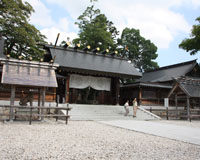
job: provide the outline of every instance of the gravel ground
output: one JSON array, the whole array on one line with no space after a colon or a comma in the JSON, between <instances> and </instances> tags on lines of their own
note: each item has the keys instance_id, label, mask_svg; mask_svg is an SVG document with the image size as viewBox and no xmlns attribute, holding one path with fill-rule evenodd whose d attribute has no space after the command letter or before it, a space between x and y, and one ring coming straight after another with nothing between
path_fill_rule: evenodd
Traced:
<instances>
[{"instance_id":1,"label":"gravel ground","mask_svg":"<svg viewBox=\"0 0 200 160\"><path fill-rule=\"evenodd\" d=\"M43 123L35 122L31 125L26 122L4 123L6 124L0 123L0 160L22 159L33 160L44 159L73 160L133 160L131 159L144 160L146 159L151 160L189 160L196 160L200 159L200 146L190 144L168 139L145 134L123 129L113 127L91 121L70 121L68 125L66 125L62 122L54 122L48 121Z\"/></svg>"}]
</instances>

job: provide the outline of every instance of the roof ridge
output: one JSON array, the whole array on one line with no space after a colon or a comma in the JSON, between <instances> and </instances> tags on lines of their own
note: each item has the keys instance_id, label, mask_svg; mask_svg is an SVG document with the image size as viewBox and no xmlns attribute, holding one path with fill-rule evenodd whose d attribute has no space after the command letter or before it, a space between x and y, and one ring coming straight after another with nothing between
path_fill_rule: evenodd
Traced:
<instances>
[{"instance_id":1,"label":"roof ridge","mask_svg":"<svg viewBox=\"0 0 200 160\"><path fill-rule=\"evenodd\" d=\"M91 52L93 51L85 51L77 49L75 50L72 48L64 48L60 46L46 45L48 44L44 45L44 48L51 48L63 50L68 51L74 52L78 53L76 52L83 54L88 54L92 55L105 57L117 59L128 61L129 61L129 59L117 56L114 55L114 56L107 54L109 55L104 55L100 53L100 52L96 54L96 53Z\"/></svg>"}]
</instances>

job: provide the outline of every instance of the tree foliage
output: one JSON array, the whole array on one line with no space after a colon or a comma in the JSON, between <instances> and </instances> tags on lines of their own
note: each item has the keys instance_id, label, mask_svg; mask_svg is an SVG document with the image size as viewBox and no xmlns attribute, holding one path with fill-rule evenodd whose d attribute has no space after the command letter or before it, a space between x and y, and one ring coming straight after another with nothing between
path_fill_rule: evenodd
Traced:
<instances>
[{"instance_id":1,"label":"tree foliage","mask_svg":"<svg viewBox=\"0 0 200 160\"><path fill-rule=\"evenodd\" d=\"M194 24L191 32L191 38L184 39L179 45L179 47L187 51L188 52L190 52L190 55L195 55L199 50L200 52L200 17L199 17L195 20L198 21L199 24L195 25Z\"/></svg>"},{"instance_id":2,"label":"tree foliage","mask_svg":"<svg viewBox=\"0 0 200 160\"><path fill-rule=\"evenodd\" d=\"M31 5L27 2L23 3L22 0L1 0L0 3L0 34L4 37L6 41L5 46L5 52L16 58L20 55L21 55L25 58L27 58L32 55L33 59L37 59L38 57L42 56L43 52L41 46L36 45L40 43L45 43L44 39L45 37L32 25L28 23L28 21L32 12L34 12L34 11Z\"/></svg>"},{"instance_id":3,"label":"tree foliage","mask_svg":"<svg viewBox=\"0 0 200 160\"><path fill-rule=\"evenodd\" d=\"M78 17L78 22L74 23L77 24L80 30L79 33L79 38L73 40L73 43L79 43L79 41L82 45L83 46L90 45L92 49L99 47L100 47L101 50L104 50L109 48L114 49L116 46L116 37L118 34L117 28L113 26L113 22L109 21L105 15L100 13L100 10L98 9L94 9L94 5L90 6L86 7L88 8L83 12L83 14Z\"/></svg>"},{"instance_id":4,"label":"tree foliage","mask_svg":"<svg viewBox=\"0 0 200 160\"><path fill-rule=\"evenodd\" d=\"M108 49L114 50L117 48L121 56L125 56L132 61L135 65L135 67L139 68L141 72L146 71L152 69L158 68L158 64L154 61L157 57L157 48L151 41L146 39L140 35L139 30L133 29L125 28L122 33L121 38L117 39L117 37L119 34L116 27L114 26L112 21L109 21L105 15L101 13L99 9L94 9L94 5L86 7L88 8L78 18L78 22L74 23L79 26L79 38L73 40L73 43L80 43L84 47L90 45L92 49L99 47L103 50Z\"/></svg>"},{"instance_id":5,"label":"tree foliage","mask_svg":"<svg viewBox=\"0 0 200 160\"><path fill-rule=\"evenodd\" d=\"M141 72L153 69L158 68L158 66L157 62L151 61L156 59L158 55L156 54L157 50L157 48L150 40L146 40L145 38L141 36L139 30L126 28L122 31L121 38L118 39L118 44L120 48L119 48L121 55L127 57Z\"/></svg>"}]
</instances>

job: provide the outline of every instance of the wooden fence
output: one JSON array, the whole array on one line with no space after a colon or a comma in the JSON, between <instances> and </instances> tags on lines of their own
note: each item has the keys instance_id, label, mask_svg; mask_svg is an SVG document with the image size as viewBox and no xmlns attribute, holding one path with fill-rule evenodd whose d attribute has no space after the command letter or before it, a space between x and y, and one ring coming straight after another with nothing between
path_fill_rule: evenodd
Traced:
<instances>
[{"instance_id":1,"label":"wooden fence","mask_svg":"<svg viewBox=\"0 0 200 160\"><path fill-rule=\"evenodd\" d=\"M187 118L191 123L192 118L200 117L200 109L190 109L189 111L189 115L187 111L188 110L178 109L170 109L167 107L164 109L157 109L150 107L150 109L147 109L148 111L153 112L161 112L165 113L167 121L168 119L169 121L169 117L175 117L176 119L181 118Z\"/></svg>"},{"instance_id":2,"label":"wooden fence","mask_svg":"<svg viewBox=\"0 0 200 160\"><path fill-rule=\"evenodd\" d=\"M32 117L34 116L38 116L42 118L41 119L42 121L44 117L55 117L57 122L59 117L65 117L66 123L67 124L68 124L68 120L70 117L68 113L72 108L68 106L68 104L67 103L67 107L55 107L39 106L18 106L4 105L0 105L0 109L1 107L10 108L9 113L4 113L0 114L0 116L9 116L9 119L12 120L13 120L15 116L25 116L29 117L29 123L31 126L32 121ZM29 113L25 114L19 114L15 112L13 112L13 109L28 109L30 110ZM62 114L59 114L59 110L66 110L66 115ZM41 111L41 112L37 114L33 113L33 109L36 109ZM51 110L54 109L56 113L50 114L50 110ZM48 111L45 115L43 111L44 109L45 111L45 108Z\"/></svg>"}]
</instances>

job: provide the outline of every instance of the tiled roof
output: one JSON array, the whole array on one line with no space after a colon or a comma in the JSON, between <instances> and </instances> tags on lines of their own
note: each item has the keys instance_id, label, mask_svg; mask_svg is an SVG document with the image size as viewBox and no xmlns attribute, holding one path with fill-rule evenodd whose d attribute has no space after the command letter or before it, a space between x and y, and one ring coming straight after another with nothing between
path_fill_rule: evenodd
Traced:
<instances>
[{"instance_id":1,"label":"tiled roof","mask_svg":"<svg viewBox=\"0 0 200 160\"><path fill-rule=\"evenodd\" d=\"M162 67L158 69L147 72L144 73L142 78L138 81L143 82L163 82L172 81L173 79L174 78L182 76L184 76L188 73L195 67L197 63L196 60L186 62L177 64L164 67Z\"/></svg>"},{"instance_id":2,"label":"tiled roof","mask_svg":"<svg viewBox=\"0 0 200 160\"><path fill-rule=\"evenodd\" d=\"M100 54L96 54L92 52L86 52L78 50L70 49L66 49L62 47L57 47L46 45L45 47L49 52L51 58L55 57L55 63L59 63L60 67L69 72L81 73L95 75L109 76L118 77L125 77L130 78L137 77L141 77L141 73L133 66L126 60L125 59L113 56Z\"/></svg>"},{"instance_id":3,"label":"tiled roof","mask_svg":"<svg viewBox=\"0 0 200 160\"><path fill-rule=\"evenodd\" d=\"M0 60L3 65L2 76L1 83L5 84L16 85L26 86L43 87L57 87L57 83L55 71L56 67L58 67L58 65L56 64L51 64L43 62L34 62L22 60L13 60L15 59L9 60L1 58L0 59Z\"/></svg>"}]
</instances>

